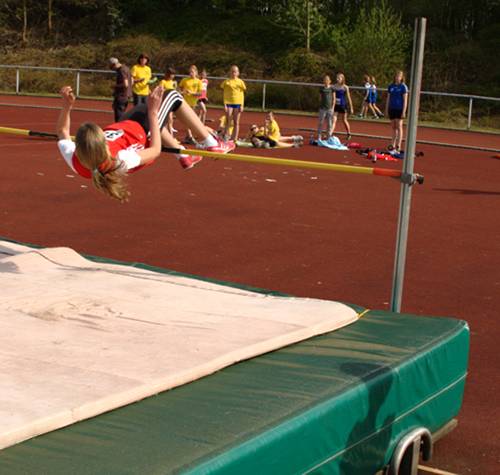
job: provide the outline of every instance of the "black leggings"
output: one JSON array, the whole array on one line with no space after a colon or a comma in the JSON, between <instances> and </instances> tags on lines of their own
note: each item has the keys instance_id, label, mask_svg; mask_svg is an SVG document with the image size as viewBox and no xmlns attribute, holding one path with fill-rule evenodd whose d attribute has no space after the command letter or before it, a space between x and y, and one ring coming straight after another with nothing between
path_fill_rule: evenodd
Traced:
<instances>
[{"instance_id":1,"label":"black leggings","mask_svg":"<svg viewBox=\"0 0 500 475\"><path fill-rule=\"evenodd\" d=\"M160 130L166 125L169 113L177 111L183 102L183 98L181 94L174 90L166 90L163 96L163 99L158 112L158 118ZM147 104L138 104L120 118L120 121L131 120L139 123L148 134L150 129L147 111Z\"/></svg>"}]
</instances>

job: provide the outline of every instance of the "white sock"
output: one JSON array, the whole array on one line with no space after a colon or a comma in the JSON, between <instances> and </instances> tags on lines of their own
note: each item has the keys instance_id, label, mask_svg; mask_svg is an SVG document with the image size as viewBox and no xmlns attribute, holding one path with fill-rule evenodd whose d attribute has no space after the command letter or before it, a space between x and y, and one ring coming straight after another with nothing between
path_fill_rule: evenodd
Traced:
<instances>
[{"instance_id":1,"label":"white sock","mask_svg":"<svg viewBox=\"0 0 500 475\"><path fill-rule=\"evenodd\" d=\"M179 161L182 158L188 157L190 155L184 154L175 154L176 157ZM181 145L177 148L184 150L185 150L185 147Z\"/></svg>"},{"instance_id":2,"label":"white sock","mask_svg":"<svg viewBox=\"0 0 500 475\"><path fill-rule=\"evenodd\" d=\"M207 134L209 135L203 140L199 142L200 149L201 148L206 148L211 147L219 145L218 144L217 140L211 134Z\"/></svg>"}]
</instances>

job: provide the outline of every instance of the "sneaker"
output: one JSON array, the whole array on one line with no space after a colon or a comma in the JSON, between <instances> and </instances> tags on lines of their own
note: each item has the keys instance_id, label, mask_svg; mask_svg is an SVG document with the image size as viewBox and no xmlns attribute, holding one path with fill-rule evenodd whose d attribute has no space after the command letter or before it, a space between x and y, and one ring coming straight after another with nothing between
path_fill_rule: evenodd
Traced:
<instances>
[{"instance_id":1,"label":"sneaker","mask_svg":"<svg viewBox=\"0 0 500 475\"><path fill-rule=\"evenodd\" d=\"M197 143L193 137L186 137L183 143L189 145L196 145Z\"/></svg>"},{"instance_id":2,"label":"sneaker","mask_svg":"<svg viewBox=\"0 0 500 475\"><path fill-rule=\"evenodd\" d=\"M184 155L179 158L179 162L181 166L184 170L188 170L192 168L196 165L202 160L202 156L194 156Z\"/></svg>"},{"instance_id":3,"label":"sneaker","mask_svg":"<svg viewBox=\"0 0 500 475\"><path fill-rule=\"evenodd\" d=\"M385 117L383 113L381 113L377 116L380 118L384 118Z\"/></svg>"},{"instance_id":4,"label":"sneaker","mask_svg":"<svg viewBox=\"0 0 500 475\"><path fill-rule=\"evenodd\" d=\"M224 141L220 139L216 139L218 143L217 144L217 145L211 147L207 147L205 150L212 152L221 153L223 154L228 153L232 151L236 148L236 146L234 142L230 140L226 141Z\"/></svg>"},{"instance_id":5,"label":"sneaker","mask_svg":"<svg viewBox=\"0 0 500 475\"><path fill-rule=\"evenodd\" d=\"M351 140L352 136L349 132L346 137L347 141Z\"/></svg>"}]
</instances>

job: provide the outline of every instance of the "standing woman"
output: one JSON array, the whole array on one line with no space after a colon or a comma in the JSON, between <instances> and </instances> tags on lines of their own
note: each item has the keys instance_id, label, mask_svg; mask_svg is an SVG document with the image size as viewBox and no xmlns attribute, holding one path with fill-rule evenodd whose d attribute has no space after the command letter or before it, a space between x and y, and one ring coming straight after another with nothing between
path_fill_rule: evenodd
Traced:
<instances>
[{"instance_id":1,"label":"standing woman","mask_svg":"<svg viewBox=\"0 0 500 475\"><path fill-rule=\"evenodd\" d=\"M229 134L229 128L234 125L233 131L230 138L235 142L238 140L239 132L240 117L244 106L244 95L246 88L244 81L239 78L239 74L240 74L238 66L232 64L230 71L230 78L225 80L220 86L223 90L223 98L226 117L225 131L224 134L227 138Z\"/></svg>"},{"instance_id":2,"label":"standing woman","mask_svg":"<svg viewBox=\"0 0 500 475\"><path fill-rule=\"evenodd\" d=\"M347 119L348 115L348 109L352 115L353 113L353 107L349 89L345 82L345 75L339 72L336 77L336 83L333 87L335 94L335 101L333 121L332 127L329 136L333 135L338 117L339 113L341 115L347 134L347 140L351 139L350 125Z\"/></svg>"},{"instance_id":3,"label":"standing woman","mask_svg":"<svg viewBox=\"0 0 500 475\"><path fill-rule=\"evenodd\" d=\"M197 105L198 113L200 120L204 125L206 121L207 111L206 105L208 102L208 77L206 69L202 69L201 74L201 81L202 85L201 94L198 99Z\"/></svg>"},{"instance_id":4,"label":"standing woman","mask_svg":"<svg viewBox=\"0 0 500 475\"><path fill-rule=\"evenodd\" d=\"M148 65L150 58L143 52L138 58L137 63L132 67L131 72L133 87L133 102L134 106L140 103L145 104L150 92L149 83L151 79L152 75L151 69Z\"/></svg>"},{"instance_id":5,"label":"standing woman","mask_svg":"<svg viewBox=\"0 0 500 475\"><path fill-rule=\"evenodd\" d=\"M377 105L377 98L378 96L377 91L376 80L374 76L370 76L370 90L368 98L369 107L373 114L374 118L378 119L384 117L384 115Z\"/></svg>"},{"instance_id":6,"label":"standing woman","mask_svg":"<svg viewBox=\"0 0 500 475\"><path fill-rule=\"evenodd\" d=\"M328 138L330 137L330 133L332 129L333 123L333 109L335 102L335 93L332 87L330 75L325 75L323 78L323 86L319 89L320 96L320 100L319 117L317 131L317 139L320 140L322 139L322 133L323 123L327 120L327 128Z\"/></svg>"},{"instance_id":7,"label":"standing woman","mask_svg":"<svg viewBox=\"0 0 500 475\"><path fill-rule=\"evenodd\" d=\"M400 70L396 72L393 83L388 86L388 94L385 111L391 121L392 135L392 147L399 152L401 150L403 135L403 120L406 116L408 101L408 88L405 82L404 72Z\"/></svg>"},{"instance_id":8,"label":"standing woman","mask_svg":"<svg viewBox=\"0 0 500 475\"><path fill-rule=\"evenodd\" d=\"M191 108L195 109L202 90L202 83L198 76L198 69L196 65L191 65L189 69L189 77L182 79L179 84L179 88L186 102ZM193 137L191 130L187 128L187 135L185 139L185 143L188 144L195 145L196 143Z\"/></svg>"},{"instance_id":9,"label":"standing woman","mask_svg":"<svg viewBox=\"0 0 500 475\"><path fill-rule=\"evenodd\" d=\"M177 82L175 79L176 70L172 67L168 67L165 72L164 78L160 81L159 86L166 90L177 90ZM170 112L168 115L168 119L167 128L169 133L173 135L176 131L174 128L174 113Z\"/></svg>"}]
</instances>

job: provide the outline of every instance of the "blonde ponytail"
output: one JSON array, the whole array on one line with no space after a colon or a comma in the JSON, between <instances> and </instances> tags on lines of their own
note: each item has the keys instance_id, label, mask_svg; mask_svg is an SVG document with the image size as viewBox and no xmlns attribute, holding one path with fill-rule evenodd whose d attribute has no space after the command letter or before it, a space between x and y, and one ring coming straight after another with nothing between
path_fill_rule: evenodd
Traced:
<instances>
[{"instance_id":1,"label":"blonde ponytail","mask_svg":"<svg viewBox=\"0 0 500 475\"><path fill-rule=\"evenodd\" d=\"M125 181L126 173L121 167L115 168L111 167L109 171L102 167L105 162L113 160L109 153L104 134L101 128L94 123L89 122L81 125L78 130L75 137L76 149L76 154L81 164L91 171L93 184L97 189L111 197L121 202L127 201L130 194L127 190Z\"/></svg>"}]
</instances>

